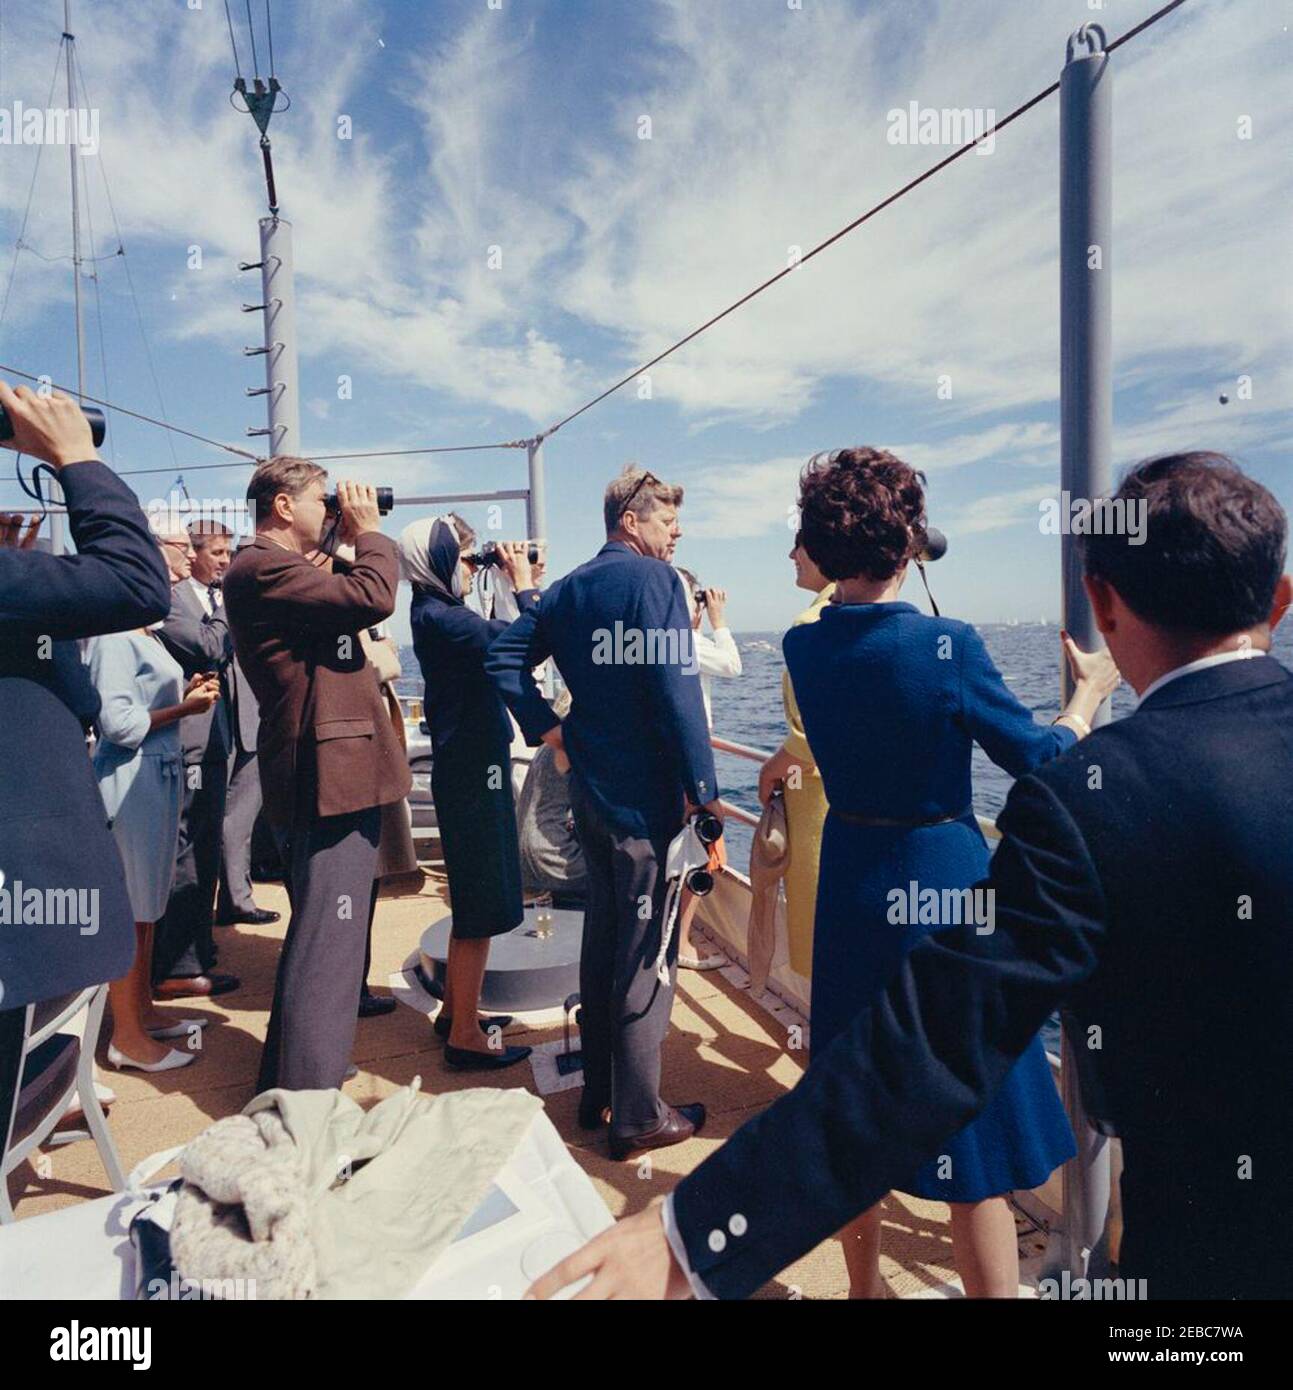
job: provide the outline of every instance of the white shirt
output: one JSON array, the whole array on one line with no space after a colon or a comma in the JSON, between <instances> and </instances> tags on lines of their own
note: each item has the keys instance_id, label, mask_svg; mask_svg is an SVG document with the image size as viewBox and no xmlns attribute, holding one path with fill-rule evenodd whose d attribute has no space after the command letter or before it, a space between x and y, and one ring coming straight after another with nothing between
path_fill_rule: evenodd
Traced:
<instances>
[{"instance_id":1,"label":"white shirt","mask_svg":"<svg viewBox=\"0 0 1293 1390\"><path fill-rule=\"evenodd\" d=\"M204 609L208 616L212 616L219 605L220 597L218 589L214 604L208 586L191 576L185 582L190 585L202 604Z\"/></svg>"},{"instance_id":2,"label":"white shirt","mask_svg":"<svg viewBox=\"0 0 1293 1390\"><path fill-rule=\"evenodd\" d=\"M715 676L725 678L738 677L743 673L739 650L729 629L724 626L714 630L711 636L694 629L693 636L707 723L712 728L711 678Z\"/></svg>"},{"instance_id":3,"label":"white shirt","mask_svg":"<svg viewBox=\"0 0 1293 1390\"><path fill-rule=\"evenodd\" d=\"M1240 660L1244 660L1266 655L1265 651L1249 646L1245 646L1235 650L1214 654L1177 667L1160 676L1141 693L1138 704L1143 704L1152 694L1178 678L1198 671Z\"/></svg>"}]
</instances>

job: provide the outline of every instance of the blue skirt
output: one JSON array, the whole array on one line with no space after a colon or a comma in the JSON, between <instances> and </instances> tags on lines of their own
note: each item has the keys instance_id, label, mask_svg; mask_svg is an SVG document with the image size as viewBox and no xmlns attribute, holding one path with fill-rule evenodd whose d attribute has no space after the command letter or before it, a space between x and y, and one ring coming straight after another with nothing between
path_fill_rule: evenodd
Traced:
<instances>
[{"instance_id":1,"label":"blue skirt","mask_svg":"<svg viewBox=\"0 0 1293 1390\"><path fill-rule=\"evenodd\" d=\"M952 823L914 829L854 826L828 815L823 836L813 951L811 1042L817 1056L881 993L907 952L932 926L892 924L889 920L890 892L916 882L920 889L957 889L971 886L986 874L989 852L972 816ZM942 1144L939 1153L894 1189L923 1198L963 1204L1043 1184L1054 1169L1073 1156L1077 1148L1039 1036L1018 1061L980 1116Z\"/></svg>"}]
</instances>

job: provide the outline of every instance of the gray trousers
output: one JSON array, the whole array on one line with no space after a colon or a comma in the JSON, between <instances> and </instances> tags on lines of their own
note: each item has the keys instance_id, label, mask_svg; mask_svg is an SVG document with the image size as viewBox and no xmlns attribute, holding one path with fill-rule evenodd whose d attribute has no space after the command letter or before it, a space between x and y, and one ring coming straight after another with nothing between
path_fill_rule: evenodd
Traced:
<instances>
[{"instance_id":1,"label":"gray trousers","mask_svg":"<svg viewBox=\"0 0 1293 1390\"><path fill-rule=\"evenodd\" d=\"M227 764L221 761L183 767L184 791L179 830L175 875L166 910L155 929L152 975L155 982L174 977L190 978L209 973L217 962L212 930L226 792ZM190 785L195 773L201 773L198 786Z\"/></svg>"},{"instance_id":2,"label":"gray trousers","mask_svg":"<svg viewBox=\"0 0 1293 1390\"><path fill-rule=\"evenodd\" d=\"M245 913L255 910L250 869L252 833L263 802L256 753L236 751L230 757L228 785L222 835L222 856L216 921L226 921L235 913Z\"/></svg>"},{"instance_id":3,"label":"gray trousers","mask_svg":"<svg viewBox=\"0 0 1293 1390\"><path fill-rule=\"evenodd\" d=\"M676 932L669 948L670 984L661 984L655 967L661 939L663 902L667 886L663 870L670 837L652 840L623 835L608 826L575 775L571 779L572 811L587 870L586 895L580 971L581 1020L580 1033L586 1098L595 1105L611 1104L613 1132L624 1137L646 1133L661 1124L666 1110L660 1096L661 1048L669 1027L678 938Z\"/></svg>"},{"instance_id":4,"label":"gray trousers","mask_svg":"<svg viewBox=\"0 0 1293 1390\"><path fill-rule=\"evenodd\" d=\"M275 828L291 905L291 917L280 958L272 1010L258 1080L258 1092L277 1087L296 1090L340 1088L348 1066L355 1036L367 931L367 918L377 859L381 812L377 807L294 825L288 832Z\"/></svg>"}]
</instances>

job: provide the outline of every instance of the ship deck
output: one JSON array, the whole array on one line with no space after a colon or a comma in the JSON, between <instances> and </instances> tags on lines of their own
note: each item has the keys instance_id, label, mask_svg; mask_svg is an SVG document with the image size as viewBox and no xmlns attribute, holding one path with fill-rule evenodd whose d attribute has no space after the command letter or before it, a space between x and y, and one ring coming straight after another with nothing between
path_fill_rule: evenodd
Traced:
<instances>
[{"instance_id":1,"label":"ship deck","mask_svg":"<svg viewBox=\"0 0 1293 1390\"><path fill-rule=\"evenodd\" d=\"M705 1132L685 1144L654 1153L648 1177L638 1163L610 1160L604 1135L589 1135L576 1122L579 1088L545 1096L546 1113L615 1216L635 1213L693 1169L743 1122L793 1086L802 1072L803 1056L787 1049L785 1028L722 973L681 972L663 1070L665 1094L674 1101L704 1100L710 1112ZM213 1121L239 1111L252 1096L287 912L286 895L278 885L258 885L258 904L281 911L281 921L267 928L216 928L221 970L241 976L242 988L226 997L164 1006L177 1016L210 1016L201 1059L191 1067L157 1076L111 1070L99 1052L99 1078L117 1093L108 1118L126 1172L148 1156L192 1139ZM448 1071L425 1014L403 1005L390 1015L359 1021L354 1057L358 1072L343 1089L361 1105L372 1104L420 1075L424 1091L434 1094L481 1084L479 1078ZM956 1290L946 1205L893 1194L885 1205L883 1273L892 1297L945 1296ZM107 1193L109 1187L93 1143L87 1141L48 1147L10 1176L10 1189L19 1220ZM385 994L412 957L425 927L449 911L441 880L429 876L405 881L378 906L370 985ZM832 1239L793 1265L762 1290L760 1297L843 1298L848 1290L840 1244ZM508 1030L508 1041L540 1044L561 1039L561 1028L529 1029L519 1022ZM502 1074L500 1084L538 1090L528 1062Z\"/></svg>"}]
</instances>

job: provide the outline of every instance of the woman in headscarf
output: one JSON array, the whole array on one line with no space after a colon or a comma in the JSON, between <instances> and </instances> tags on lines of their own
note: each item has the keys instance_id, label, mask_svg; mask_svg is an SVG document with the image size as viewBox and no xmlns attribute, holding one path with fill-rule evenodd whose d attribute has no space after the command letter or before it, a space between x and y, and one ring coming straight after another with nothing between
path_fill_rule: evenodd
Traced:
<instances>
[{"instance_id":1,"label":"woman in headscarf","mask_svg":"<svg viewBox=\"0 0 1293 1390\"><path fill-rule=\"evenodd\" d=\"M421 520L404 529L399 542L404 572L413 587L411 622L414 646L425 684L425 712L433 747L432 790L451 897L452 923L443 1004L435 1029L446 1038L446 1062L453 1068L483 1070L509 1066L530 1056L530 1047L492 1047L488 1028L505 1026L505 1020L480 1021L478 1007L491 937L513 931L523 920L522 886L510 768L511 723L501 699L484 671L483 654L508 623L481 617L463 601L472 588L475 567L465 558L474 549L475 535L465 521L453 514L447 517ZM539 602L525 545L499 544L499 565L510 579L522 613Z\"/></svg>"}]
</instances>

